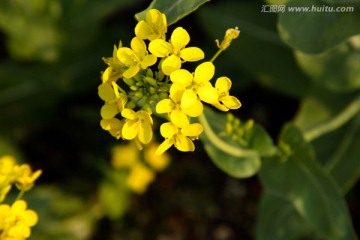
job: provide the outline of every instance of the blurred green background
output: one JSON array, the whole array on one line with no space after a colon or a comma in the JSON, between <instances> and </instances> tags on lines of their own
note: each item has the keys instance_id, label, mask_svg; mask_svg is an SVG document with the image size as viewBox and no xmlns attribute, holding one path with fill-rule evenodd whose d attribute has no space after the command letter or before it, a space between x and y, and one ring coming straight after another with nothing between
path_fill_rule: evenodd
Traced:
<instances>
[{"instance_id":1,"label":"blurred green background","mask_svg":"<svg viewBox=\"0 0 360 240\"><path fill-rule=\"evenodd\" d=\"M114 239L150 239L167 240L190 239L253 239L259 200L262 189L257 177L241 180L231 178L217 168L206 155L200 142L197 143L197 151L193 153L182 153L171 150L171 165L164 172L157 174L155 181L144 195L130 194L123 185L124 176L110 166L111 148L120 143L99 127L101 102L97 94L97 88L100 83L100 73L106 68L101 58L111 56L114 45L120 40L127 46L134 35L135 20L134 14L144 10L151 2L142 0L1 0L0 5L0 154L12 154L22 161L30 163L34 169L42 169L43 173L34 189L25 195L30 207L38 212L40 221L33 230L32 239L89 239L93 240ZM284 122L293 120L303 97L313 92L314 84L310 78L299 66L291 48L282 41L277 30L277 13L261 13L263 2L248 0L213 0L175 24L188 30L191 37L190 45L203 48L207 60L216 52L214 39L221 39L227 28L238 26L241 32L240 36L215 63L217 76L227 75L233 82L232 94L241 100L244 107L233 113L243 119L253 119L265 127L275 140ZM360 187L358 183L347 196L355 227L360 228ZM338 94L344 102L353 96L351 91ZM358 58L352 61L359 64Z\"/></svg>"}]
</instances>

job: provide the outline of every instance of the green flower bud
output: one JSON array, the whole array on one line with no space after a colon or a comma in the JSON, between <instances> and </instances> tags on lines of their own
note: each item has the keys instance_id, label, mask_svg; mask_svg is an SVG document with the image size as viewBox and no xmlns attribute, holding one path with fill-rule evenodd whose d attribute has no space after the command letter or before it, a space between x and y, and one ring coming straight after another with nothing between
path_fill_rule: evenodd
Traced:
<instances>
[{"instance_id":1,"label":"green flower bud","mask_svg":"<svg viewBox=\"0 0 360 240\"><path fill-rule=\"evenodd\" d=\"M131 86L135 85L135 81L134 80L130 78L131 79L123 78L123 80L127 85L131 87Z\"/></svg>"}]
</instances>

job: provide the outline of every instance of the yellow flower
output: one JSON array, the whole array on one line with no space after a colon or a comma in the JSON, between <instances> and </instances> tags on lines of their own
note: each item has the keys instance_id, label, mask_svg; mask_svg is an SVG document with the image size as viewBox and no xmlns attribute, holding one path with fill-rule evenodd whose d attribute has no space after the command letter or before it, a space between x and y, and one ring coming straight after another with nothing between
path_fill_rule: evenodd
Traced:
<instances>
[{"instance_id":1,"label":"yellow flower","mask_svg":"<svg viewBox=\"0 0 360 240\"><path fill-rule=\"evenodd\" d=\"M189 119L185 112L181 110L181 108L179 104L174 102L170 99L164 99L160 101L159 101L156 106L156 112L160 114L164 113L168 113L168 116L171 122L176 126L180 128L183 127L187 126L189 123Z\"/></svg>"},{"instance_id":2,"label":"yellow flower","mask_svg":"<svg viewBox=\"0 0 360 240\"><path fill-rule=\"evenodd\" d=\"M203 129L202 125L198 123L190 124L183 128L179 128L172 123L168 122L161 125L160 129L161 135L165 138L164 142L160 144L156 151L157 156L163 153L173 145L179 150L184 152L193 151L196 149L193 143L193 140L197 139L200 134L202 133Z\"/></svg>"},{"instance_id":3,"label":"yellow flower","mask_svg":"<svg viewBox=\"0 0 360 240\"><path fill-rule=\"evenodd\" d=\"M127 168L131 167L137 162L139 157L138 154L138 150L135 145L131 144L127 144L129 145L118 145L112 148L112 154L111 163L113 167L118 169L121 168Z\"/></svg>"},{"instance_id":4,"label":"yellow flower","mask_svg":"<svg viewBox=\"0 0 360 240\"><path fill-rule=\"evenodd\" d=\"M150 66L154 65L155 64L157 60L156 56L149 54L148 53L146 49L146 45L144 41L138 37L134 37L131 42L131 49L127 47L120 47L117 52L117 56L121 63L122 62L126 67L127 65L128 69L122 73L125 78L131 78L135 76L140 70L141 69L146 69Z\"/></svg>"},{"instance_id":5,"label":"yellow flower","mask_svg":"<svg viewBox=\"0 0 360 240\"><path fill-rule=\"evenodd\" d=\"M160 144L151 142L144 150L144 160L156 171L161 171L163 170L169 165L170 161L170 155L166 153L163 154L159 156L160 155L156 155L156 150L159 146Z\"/></svg>"},{"instance_id":6,"label":"yellow flower","mask_svg":"<svg viewBox=\"0 0 360 240\"><path fill-rule=\"evenodd\" d=\"M118 139L120 139L122 135L122 128L124 124L123 122L116 118L111 118L113 119L102 119L100 122L101 127L105 130L109 132L112 136Z\"/></svg>"},{"instance_id":7,"label":"yellow flower","mask_svg":"<svg viewBox=\"0 0 360 240\"><path fill-rule=\"evenodd\" d=\"M173 32L171 36L170 42L166 42L165 40L161 39L156 39L150 42L149 47L149 51L153 54L158 57L165 58L162 63L161 68L164 74L169 75L174 71L181 68L181 60L185 61L192 62L200 60L204 58L204 53L200 48L194 47L185 47L190 41L190 37L187 31L181 27L177 27Z\"/></svg>"},{"instance_id":8,"label":"yellow flower","mask_svg":"<svg viewBox=\"0 0 360 240\"><path fill-rule=\"evenodd\" d=\"M103 58L104 61L108 66L104 72L102 74L101 78L103 83L108 82L106 83L111 83L112 81L116 81L120 78L122 77L122 73L126 70L126 68L124 64L120 62L117 56L117 53L118 47L115 45L114 44L113 57L105 58ZM119 49L122 45L122 44L120 41L119 45Z\"/></svg>"},{"instance_id":9,"label":"yellow flower","mask_svg":"<svg viewBox=\"0 0 360 240\"><path fill-rule=\"evenodd\" d=\"M182 69L174 71L170 76L170 78L173 83L170 89L170 97L176 101L180 100L181 109L188 115L192 117L196 117L200 115L203 111L203 107L201 101L211 104L214 104L218 102L218 93L216 89L211 85L210 81L214 74L215 70L214 65L210 62L204 62L197 67L193 76L189 71Z\"/></svg>"},{"instance_id":10,"label":"yellow flower","mask_svg":"<svg viewBox=\"0 0 360 240\"><path fill-rule=\"evenodd\" d=\"M30 190L33 186L36 179L41 175L42 171L40 170L38 170L34 172L32 172L31 167L27 164L23 164L19 166L15 166L15 169L14 169L17 174L16 185L19 190L26 191Z\"/></svg>"},{"instance_id":11,"label":"yellow flower","mask_svg":"<svg viewBox=\"0 0 360 240\"><path fill-rule=\"evenodd\" d=\"M4 186L2 184L1 186L3 187L0 187L0 202L2 202L5 198L8 193L11 189L12 185L10 184L8 184Z\"/></svg>"},{"instance_id":12,"label":"yellow flower","mask_svg":"<svg viewBox=\"0 0 360 240\"><path fill-rule=\"evenodd\" d=\"M165 14L163 14L159 11L155 9L151 9L146 13L146 17L145 20L142 20L136 25L135 30L135 35L141 39L147 39L151 41L155 39L165 39L165 34L167 31L167 20Z\"/></svg>"},{"instance_id":13,"label":"yellow flower","mask_svg":"<svg viewBox=\"0 0 360 240\"><path fill-rule=\"evenodd\" d=\"M26 202L23 200L18 200L13 203L11 207L9 205L5 204L0 205L0 230L1 236L0 234L1 239L12 240L23 240L31 236L31 231L30 227L34 226L38 221L38 217L36 213L32 210L28 210Z\"/></svg>"},{"instance_id":14,"label":"yellow flower","mask_svg":"<svg viewBox=\"0 0 360 240\"><path fill-rule=\"evenodd\" d=\"M5 155L0 158L0 187L9 183L13 182L16 178L16 174L14 171L14 169L16 165L16 161L13 157L9 155Z\"/></svg>"},{"instance_id":15,"label":"yellow flower","mask_svg":"<svg viewBox=\"0 0 360 240\"><path fill-rule=\"evenodd\" d=\"M143 194L146 190L148 185L154 180L155 176L154 172L152 171L141 163L137 162L131 169L126 181L127 186L134 192L139 194Z\"/></svg>"},{"instance_id":16,"label":"yellow flower","mask_svg":"<svg viewBox=\"0 0 360 240\"><path fill-rule=\"evenodd\" d=\"M226 77L222 77L218 78L215 84L215 88L217 89L219 96L218 102L212 105L222 111L227 111L230 109L237 109L241 107L241 103L236 97L232 96L229 95L229 91L231 87L232 83L230 79Z\"/></svg>"},{"instance_id":17,"label":"yellow flower","mask_svg":"<svg viewBox=\"0 0 360 240\"><path fill-rule=\"evenodd\" d=\"M126 93L118 91L121 90L115 82L112 82L111 85L107 83L105 83L101 84L98 88L98 95L99 95L101 99L105 101L105 103L103 106L100 111L102 118L106 119L110 119L114 118L114 116L123 110L125 105L127 101L127 97Z\"/></svg>"},{"instance_id":18,"label":"yellow flower","mask_svg":"<svg viewBox=\"0 0 360 240\"><path fill-rule=\"evenodd\" d=\"M151 140L153 135L152 128L153 121L150 114L147 112L143 110L136 112L131 109L129 109L125 108L121 113L121 114L125 119L126 117L126 121L122 129L122 135L124 139L131 140L137 137L140 142L144 144L148 144Z\"/></svg>"}]
</instances>

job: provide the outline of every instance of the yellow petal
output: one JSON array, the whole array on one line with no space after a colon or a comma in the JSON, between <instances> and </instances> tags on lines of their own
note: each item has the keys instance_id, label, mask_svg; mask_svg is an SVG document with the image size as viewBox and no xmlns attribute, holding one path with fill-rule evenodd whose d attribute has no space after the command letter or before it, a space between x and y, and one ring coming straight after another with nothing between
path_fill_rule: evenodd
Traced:
<instances>
[{"instance_id":1,"label":"yellow petal","mask_svg":"<svg viewBox=\"0 0 360 240\"><path fill-rule=\"evenodd\" d=\"M139 123L138 137L141 143L146 144L147 144L151 141L153 134L152 128L150 124L144 121L141 121L140 125Z\"/></svg>"},{"instance_id":2,"label":"yellow petal","mask_svg":"<svg viewBox=\"0 0 360 240\"><path fill-rule=\"evenodd\" d=\"M27 226L30 227L35 226L38 221L38 216L35 211L30 210L26 210L22 215L22 221L23 219L22 223Z\"/></svg>"},{"instance_id":3,"label":"yellow petal","mask_svg":"<svg viewBox=\"0 0 360 240\"><path fill-rule=\"evenodd\" d=\"M184 69L178 69L180 70L173 71L170 76L170 78L173 83L177 83L181 84L186 87L191 85L193 79L193 75L188 71Z\"/></svg>"},{"instance_id":4,"label":"yellow petal","mask_svg":"<svg viewBox=\"0 0 360 240\"><path fill-rule=\"evenodd\" d=\"M105 119L111 119L119 112L116 104L106 104L101 108L100 113L101 117Z\"/></svg>"},{"instance_id":5,"label":"yellow petal","mask_svg":"<svg viewBox=\"0 0 360 240\"><path fill-rule=\"evenodd\" d=\"M141 63L141 67L142 69L146 69L150 66L154 65L156 63L157 59L158 58L154 55L151 54L149 55L144 56L143 61Z\"/></svg>"},{"instance_id":6,"label":"yellow petal","mask_svg":"<svg viewBox=\"0 0 360 240\"><path fill-rule=\"evenodd\" d=\"M185 112L177 109L172 111L171 111L169 115L170 121L177 127L181 128L187 126L189 123L189 119Z\"/></svg>"},{"instance_id":7,"label":"yellow petal","mask_svg":"<svg viewBox=\"0 0 360 240\"><path fill-rule=\"evenodd\" d=\"M209 82L214 75L215 71L215 66L210 62L205 62L201 64L195 69L194 80L197 83Z\"/></svg>"},{"instance_id":8,"label":"yellow petal","mask_svg":"<svg viewBox=\"0 0 360 240\"><path fill-rule=\"evenodd\" d=\"M137 113L138 118L139 118L146 122L146 123L153 124L153 120L150 113L147 112L143 110L139 110Z\"/></svg>"},{"instance_id":9,"label":"yellow petal","mask_svg":"<svg viewBox=\"0 0 360 240\"><path fill-rule=\"evenodd\" d=\"M218 102L218 92L214 87L210 86L204 86L197 89L197 93L199 97L202 101L210 104L214 104Z\"/></svg>"},{"instance_id":10,"label":"yellow petal","mask_svg":"<svg viewBox=\"0 0 360 240\"><path fill-rule=\"evenodd\" d=\"M27 203L23 200L18 200L14 202L11 207L12 213L16 215L20 215L25 211L27 207Z\"/></svg>"},{"instance_id":11,"label":"yellow petal","mask_svg":"<svg viewBox=\"0 0 360 240\"><path fill-rule=\"evenodd\" d=\"M195 92L191 89L186 89L183 94L181 100L181 108L189 108L193 107L196 103L198 99L198 98Z\"/></svg>"},{"instance_id":12,"label":"yellow petal","mask_svg":"<svg viewBox=\"0 0 360 240\"><path fill-rule=\"evenodd\" d=\"M181 129L181 131L185 136L196 137L200 135L203 131L203 128L201 124L199 123L193 123L195 124L191 124L186 127Z\"/></svg>"},{"instance_id":13,"label":"yellow petal","mask_svg":"<svg viewBox=\"0 0 360 240\"><path fill-rule=\"evenodd\" d=\"M126 121L122 129L122 135L124 139L131 140L135 138L137 136L138 132L138 122L133 120L129 120L131 121Z\"/></svg>"},{"instance_id":14,"label":"yellow petal","mask_svg":"<svg viewBox=\"0 0 360 240\"><path fill-rule=\"evenodd\" d=\"M160 127L160 131L161 135L165 138L171 138L176 134L177 134L179 130L178 127L176 127L173 123L169 122L165 123L163 123Z\"/></svg>"},{"instance_id":15,"label":"yellow petal","mask_svg":"<svg viewBox=\"0 0 360 240\"><path fill-rule=\"evenodd\" d=\"M200 59L204 59L204 53L200 48L194 47L187 47L189 48L185 48L180 51L180 57L184 60L188 62L192 62L202 60Z\"/></svg>"},{"instance_id":16,"label":"yellow petal","mask_svg":"<svg viewBox=\"0 0 360 240\"><path fill-rule=\"evenodd\" d=\"M181 49L185 47L189 42L190 41L190 37L188 33L185 29L181 27L177 27L173 32L171 36L171 44L177 48Z\"/></svg>"},{"instance_id":17,"label":"yellow petal","mask_svg":"<svg viewBox=\"0 0 360 240\"><path fill-rule=\"evenodd\" d=\"M142 39L147 39L149 35L151 35L153 32L150 26L143 20L142 20L136 25L135 30L135 32L136 36Z\"/></svg>"},{"instance_id":18,"label":"yellow petal","mask_svg":"<svg viewBox=\"0 0 360 240\"><path fill-rule=\"evenodd\" d=\"M231 87L232 83L230 79L226 77L221 77L217 79L215 84L215 88L217 89L220 94L223 93L228 93L228 92Z\"/></svg>"},{"instance_id":19,"label":"yellow petal","mask_svg":"<svg viewBox=\"0 0 360 240\"><path fill-rule=\"evenodd\" d=\"M126 78L131 78L135 76L139 71L140 70L140 66L138 65L134 65L130 66L124 73L123 71L123 76Z\"/></svg>"},{"instance_id":20,"label":"yellow petal","mask_svg":"<svg viewBox=\"0 0 360 240\"><path fill-rule=\"evenodd\" d=\"M136 64L137 63L133 60L137 58L134 52L129 48L125 47L120 47L117 52L117 56L120 62L122 62L124 65L129 66Z\"/></svg>"},{"instance_id":21,"label":"yellow petal","mask_svg":"<svg viewBox=\"0 0 360 240\"><path fill-rule=\"evenodd\" d=\"M213 106L220 110L225 112L229 111L229 108L228 108L222 104L220 103L215 103L217 104L213 104Z\"/></svg>"},{"instance_id":22,"label":"yellow petal","mask_svg":"<svg viewBox=\"0 0 360 240\"><path fill-rule=\"evenodd\" d=\"M174 55L171 55L165 59L162 63L162 67L161 65L162 70L165 75L169 75L173 72L180 69L181 65L181 60L178 56Z\"/></svg>"},{"instance_id":23,"label":"yellow petal","mask_svg":"<svg viewBox=\"0 0 360 240\"><path fill-rule=\"evenodd\" d=\"M200 100L197 100L195 104L192 107L188 108L182 108L182 109L186 114L187 115L191 117L196 117L200 116L203 112L203 105Z\"/></svg>"},{"instance_id":24,"label":"yellow petal","mask_svg":"<svg viewBox=\"0 0 360 240\"><path fill-rule=\"evenodd\" d=\"M172 45L164 40L160 39L155 39L149 43L149 51L154 55L158 57L165 57L172 53L173 49Z\"/></svg>"},{"instance_id":25,"label":"yellow petal","mask_svg":"<svg viewBox=\"0 0 360 240\"><path fill-rule=\"evenodd\" d=\"M174 108L174 104L172 100L170 99L164 99L160 101L159 101L156 106L156 112L161 114L162 113L167 113L172 112L170 111Z\"/></svg>"},{"instance_id":26,"label":"yellow petal","mask_svg":"<svg viewBox=\"0 0 360 240\"><path fill-rule=\"evenodd\" d=\"M193 151L195 150L195 147L192 141L187 137L183 135L178 135L175 140L175 144L174 144L177 149L184 152Z\"/></svg>"},{"instance_id":27,"label":"yellow petal","mask_svg":"<svg viewBox=\"0 0 360 240\"><path fill-rule=\"evenodd\" d=\"M175 83L174 82L170 88L170 97L175 103L179 103L181 100L182 95L184 92L186 88L181 84Z\"/></svg>"},{"instance_id":28,"label":"yellow petal","mask_svg":"<svg viewBox=\"0 0 360 240\"><path fill-rule=\"evenodd\" d=\"M125 108L121 113L121 115L125 118L132 120L136 119L137 117L137 115L135 111L131 109Z\"/></svg>"},{"instance_id":29,"label":"yellow petal","mask_svg":"<svg viewBox=\"0 0 360 240\"><path fill-rule=\"evenodd\" d=\"M100 122L100 124L103 129L108 131L114 129L118 128L122 128L122 124L123 125L120 120L116 118L111 118L113 119L102 119Z\"/></svg>"},{"instance_id":30,"label":"yellow petal","mask_svg":"<svg viewBox=\"0 0 360 240\"><path fill-rule=\"evenodd\" d=\"M174 144L174 140L172 139L165 139L163 143L160 144L156 150L155 154L157 155L161 155L162 154L167 150Z\"/></svg>"},{"instance_id":31,"label":"yellow petal","mask_svg":"<svg viewBox=\"0 0 360 240\"><path fill-rule=\"evenodd\" d=\"M146 53L146 46L145 42L142 39L135 37L131 40L131 48L138 58L143 59Z\"/></svg>"},{"instance_id":32,"label":"yellow petal","mask_svg":"<svg viewBox=\"0 0 360 240\"><path fill-rule=\"evenodd\" d=\"M241 107L241 103L236 97L232 96L225 96L220 99L221 101L227 108L232 109L237 109Z\"/></svg>"},{"instance_id":33,"label":"yellow petal","mask_svg":"<svg viewBox=\"0 0 360 240\"><path fill-rule=\"evenodd\" d=\"M106 101L110 101L114 99L115 97L114 89L108 84L106 83L102 83L98 88L98 94L102 100Z\"/></svg>"}]
</instances>

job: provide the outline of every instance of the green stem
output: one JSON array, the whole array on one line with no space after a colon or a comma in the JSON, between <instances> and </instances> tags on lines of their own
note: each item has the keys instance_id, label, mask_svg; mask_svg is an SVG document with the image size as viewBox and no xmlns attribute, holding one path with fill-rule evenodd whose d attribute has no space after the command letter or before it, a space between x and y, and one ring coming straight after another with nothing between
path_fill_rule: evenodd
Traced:
<instances>
[{"instance_id":1,"label":"green stem","mask_svg":"<svg viewBox=\"0 0 360 240\"><path fill-rule=\"evenodd\" d=\"M25 192L24 190L21 190L18 195L16 199L15 200L15 201L20 200L23 196Z\"/></svg>"},{"instance_id":2,"label":"green stem","mask_svg":"<svg viewBox=\"0 0 360 240\"><path fill-rule=\"evenodd\" d=\"M246 150L239 147L236 147L225 142L215 134L208 122L204 113L198 117L198 118L204 129L204 133L207 137L217 148L226 153L233 156L238 157L255 157L258 155L256 151L250 150Z\"/></svg>"},{"instance_id":3,"label":"green stem","mask_svg":"<svg viewBox=\"0 0 360 240\"><path fill-rule=\"evenodd\" d=\"M211 59L210 62L214 62L216 58L220 55L223 50L223 49L220 48Z\"/></svg>"},{"instance_id":4,"label":"green stem","mask_svg":"<svg viewBox=\"0 0 360 240\"><path fill-rule=\"evenodd\" d=\"M327 121L304 132L304 138L309 141L311 141L315 139L340 127L346 123L358 113L360 112L360 96L358 96L340 113L336 116L328 121Z\"/></svg>"}]
</instances>

